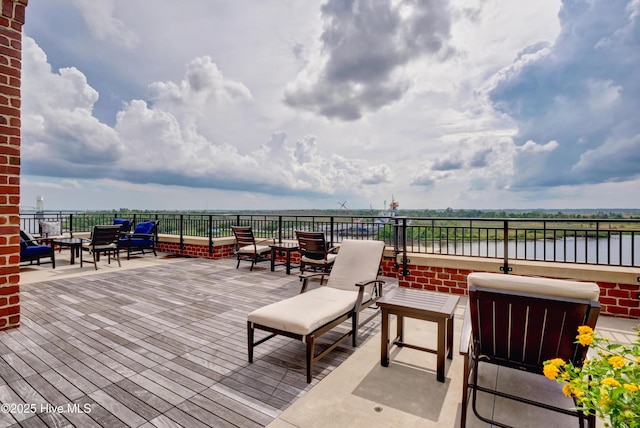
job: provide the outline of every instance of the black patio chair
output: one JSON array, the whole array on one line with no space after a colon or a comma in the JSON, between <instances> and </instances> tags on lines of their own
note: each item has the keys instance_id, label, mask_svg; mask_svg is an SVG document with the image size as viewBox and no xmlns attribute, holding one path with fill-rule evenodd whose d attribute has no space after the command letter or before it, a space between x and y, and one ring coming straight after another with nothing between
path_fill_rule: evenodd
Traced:
<instances>
[{"instance_id":1,"label":"black patio chair","mask_svg":"<svg viewBox=\"0 0 640 428\"><path fill-rule=\"evenodd\" d=\"M600 311L599 296L599 287L596 283L480 272L468 274L468 304L462 328L460 347L460 353L464 358L463 393L460 426L465 428L470 389L473 412L479 419L494 426L506 428L510 426L480 414L476 405L478 391L545 409L577 417L580 426L596 427L594 414L586 415L581 412L506 392L502 389L479 385L478 378L479 364L491 364L543 375L544 361L559 358L573 363L575 367L581 367L587 354L588 347L575 343L576 332L581 324L594 328Z\"/></svg>"},{"instance_id":2,"label":"black patio chair","mask_svg":"<svg viewBox=\"0 0 640 428\"><path fill-rule=\"evenodd\" d=\"M300 263L301 275L306 270L329 272L337 256L338 247L329 247L325 239L325 234L322 232L296 231L296 236L298 241L300 254Z\"/></svg>"},{"instance_id":3,"label":"black patio chair","mask_svg":"<svg viewBox=\"0 0 640 428\"><path fill-rule=\"evenodd\" d=\"M157 257L156 246L159 220L150 220L137 223L133 231L134 232L123 234L118 243L119 249L127 249L127 259L129 260L132 253L135 254L145 254L145 250L151 252Z\"/></svg>"},{"instance_id":4,"label":"black patio chair","mask_svg":"<svg viewBox=\"0 0 640 428\"><path fill-rule=\"evenodd\" d=\"M20 229L20 263L28 262L32 265L35 261L39 266L42 262L42 259L50 258L50 262L55 270L55 251L53 245L42 245L28 233Z\"/></svg>"},{"instance_id":5,"label":"black patio chair","mask_svg":"<svg viewBox=\"0 0 640 428\"><path fill-rule=\"evenodd\" d=\"M83 244L80 256L80 265L83 266L83 253L86 251L93 255L93 263L96 271L98 269L97 264L100 254L106 254L108 258L108 263L110 264L112 254L116 259L120 268L121 266L118 248L118 243L120 236L121 225L99 225L94 227L90 241Z\"/></svg>"},{"instance_id":6,"label":"black patio chair","mask_svg":"<svg viewBox=\"0 0 640 428\"><path fill-rule=\"evenodd\" d=\"M271 253L271 249L270 244L274 244L274 239L267 239L256 241L251 227L239 226L231 226L236 240L236 247L235 252L238 262L236 268L238 268L241 260L251 261L251 265L250 270L253 270L254 265L259 262L266 261L270 261Z\"/></svg>"}]
</instances>

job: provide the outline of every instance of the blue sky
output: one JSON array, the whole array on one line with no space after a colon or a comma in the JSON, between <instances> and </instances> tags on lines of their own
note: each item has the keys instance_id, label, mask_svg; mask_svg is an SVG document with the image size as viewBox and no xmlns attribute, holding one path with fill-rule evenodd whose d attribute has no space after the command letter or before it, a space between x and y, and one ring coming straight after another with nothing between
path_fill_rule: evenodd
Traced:
<instances>
[{"instance_id":1,"label":"blue sky","mask_svg":"<svg viewBox=\"0 0 640 428\"><path fill-rule=\"evenodd\" d=\"M403 209L473 208L484 209L637 208L640 179L640 0L615 0L514 2L507 0L424 1L410 0L258 0L31 0L28 6L23 42L21 206L33 207L37 196L43 197L46 209L283 209L338 208L344 200L349 208L381 208L394 197Z\"/></svg>"}]
</instances>

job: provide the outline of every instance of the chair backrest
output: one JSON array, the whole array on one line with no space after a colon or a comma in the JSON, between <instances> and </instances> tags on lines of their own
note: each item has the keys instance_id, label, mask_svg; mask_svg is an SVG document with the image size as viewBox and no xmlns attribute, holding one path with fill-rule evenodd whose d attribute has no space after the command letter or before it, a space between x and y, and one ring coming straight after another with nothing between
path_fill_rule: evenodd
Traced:
<instances>
[{"instance_id":1,"label":"chair backrest","mask_svg":"<svg viewBox=\"0 0 640 428\"><path fill-rule=\"evenodd\" d=\"M470 273L467 280L469 293L468 308L470 313L474 351L493 363L536 373L542 373L544 360L559 358L572 361L576 366L581 366L586 356L588 348L574 343L579 325L587 325L594 328L600 311L600 305L598 301L599 287L594 283L488 273Z\"/></svg>"},{"instance_id":2,"label":"chair backrest","mask_svg":"<svg viewBox=\"0 0 640 428\"><path fill-rule=\"evenodd\" d=\"M121 232L129 232L131 228L131 220L127 219L118 218L114 218L113 223L115 225L121 225Z\"/></svg>"},{"instance_id":3,"label":"chair backrest","mask_svg":"<svg viewBox=\"0 0 640 428\"><path fill-rule=\"evenodd\" d=\"M157 220L148 220L146 221L138 222L135 227L133 233L136 234L143 234L156 235L159 221Z\"/></svg>"},{"instance_id":4,"label":"chair backrest","mask_svg":"<svg viewBox=\"0 0 640 428\"><path fill-rule=\"evenodd\" d=\"M363 281L376 279L377 277L385 246L384 241L370 240L344 240L341 244L334 264L327 282L327 286L330 287L352 291L357 291L355 283ZM372 284L366 291L370 293L373 286Z\"/></svg>"},{"instance_id":5,"label":"chair backrest","mask_svg":"<svg viewBox=\"0 0 640 428\"><path fill-rule=\"evenodd\" d=\"M322 232L295 231L298 243L301 256L309 258L309 259L322 260L326 259L327 255L327 245L324 233Z\"/></svg>"},{"instance_id":6,"label":"chair backrest","mask_svg":"<svg viewBox=\"0 0 640 428\"><path fill-rule=\"evenodd\" d=\"M26 246L33 246L38 245L38 243L34 237L27 232L21 229L20 231L21 245L23 240L25 245Z\"/></svg>"},{"instance_id":7,"label":"chair backrest","mask_svg":"<svg viewBox=\"0 0 640 428\"><path fill-rule=\"evenodd\" d=\"M231 226L236 240L236 244L238 248L246 246L255 246L255 239L251 227L241 226Z\"/></svg>"},{"instance_id":8,"label":"chair backrest","mask_svg":"<svg viewBox=\"0 0 640 428\"><path fill-rule=\"evenodd\" d=\"M91 238L91 246L100 246L112 244L117 244L120 236L121 225L98 225L94 227Z\"/></svg>"}]
</instances>

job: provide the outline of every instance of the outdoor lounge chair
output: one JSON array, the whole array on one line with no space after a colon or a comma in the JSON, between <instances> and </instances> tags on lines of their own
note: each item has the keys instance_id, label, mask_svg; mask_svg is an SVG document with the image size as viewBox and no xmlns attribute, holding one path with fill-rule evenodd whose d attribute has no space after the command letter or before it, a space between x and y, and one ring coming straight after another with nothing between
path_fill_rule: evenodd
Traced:
<instances>
[{"instance_id":1,"label":"outdoor lounge chair","mask_svg":"<svg viewBox=\"0 0 640 428\"><path fill-rule=\"evenodd\" d=\"M558 357L571 362L577 367L581 367L586 357L588 347L574 343L578 327L584 324L594 328L600 311L598 285L593 283L490 273L470 273L467 278L469 298L461 333L460 353L464 356L463 394L460 426L465 428L469 389L472 394L472 407L475 414L480 420L496 426L505 427L509 426L479 414L476 405L478 391L578 417L581 428L587 422L588 426L595 427L595 417L574 410L534 401L529 397L516 396L499 390L478 385L479 363L485 363L522 370L526 372L543 375L544 361Z\"/></svg>"},{"instance_id":2,"label":"outdoor lounge chair","mask_svg":"<svg viewBox=\"0 0 640 428\"><path fill-rule=\"evenodd\" d=\"M40 259L49 258L55 270L55 254L54 247L49 245L41 245L30 235L21 229L20 234L20 263L29 262L29 264L33 264L34 260L39 265L42 263Z\"/></svg>"},{"instance_id":3,"label":"outdoor lounge chair","mask_svg":"<svg viewBox=\"0 0 640 428\"><path fill-rule=\"evenodd\" d=\"M120 229L121 234L127 233L130 232L131 228L131 220L127 219L118 218L114 218L113 223L115 225L121 225L121 231Z\"/></svg>"},{"instance_id":4,"label":"outdoor lounge chair","mask_svg":"<svg viewBox=\"0 0 640 428\"><path fill-rule=\"evenodd\" d=\"M157 256L156 250L157 232L159 220L149 220L137 223L132 233L126 233L121 230L121 236L118 242L118 248L122 249L126 248L127 252L127 260L129 260L132 253L138 253L145 254L145 250L150 251L156 256Z\"/></svg>"},{"instance_id":5,"label":"outdoor lounge chair","mask_svg":"<svg viewBox=\"0 0 640 428\"><path fill-rule=\"evenodd\" d=\"M330 273L311 273L303 276L303 285L299 295L262 307L248 314L247 322L248 330L248 361L253 363L254 347L278 335L282 335L299 340L306 344L306 367L307 383L312 383L313 365L350 336L352 337L352 346L357 347L357 336L359 328L378 315L376 311L360 323L358 313L374 304L382 295L382 286L384 281L376 279L384 248L384 241L344 240L341 246L333 268ZM351 323L349 331L341 335L327 348L316 356L314 347L316 339L349 319ZM327 284L308 291L308 280L313 277L322 277L329 275ZM255 329L267 331L272 334L255 341Z\"/></svg>"},{"instance_id":6,"label":"outdoor lounge chair","mask_svg":"<svg viewBox=\"0 0 640 428\"><path fill-rule=\"evenodd\" d=\"M264 239L257 242L255 238L251 227L243 226L231 226L236 240L236 247L235 252L238 262L236 268L238 268L241 260L251 261L251 265L250 270L252 271L255 264L259 262L271 260L271 249L270 245L276 242L272 239Z\"/></svg>"},{"instance_id":7,"label":"outdoor lounge chair","mask_svg":"<svg viewBox=\"0 0 640 428\"><path fill-rule=\"evenodd\" d=\"M300 254L300 268L302 274L307 269L317 271L319 270L329 272L337 256L337 247L333 247L329 248L325 239L324 232L316 232L296 231L296 235L298 242Z\"/></svg>"},{"instance_id":8,"label":"outdoor lounge chair","mask_svg":"<svg viewBox=\"0 0 640 428\"><path fill-rule=\"evenodd\" d=\"M113 253L120 267L121 266L118 248L118 243L120 236L121 225L99 225L94 227L90 241L82 244L80 257L80 265L83 266L83 254L85 251L91 253L93 257L93 263L96 271L98 270L97 263L100 254L106 254L108 257L108 262L110 265L111 255Z\"/></svg>"}]
</instances>

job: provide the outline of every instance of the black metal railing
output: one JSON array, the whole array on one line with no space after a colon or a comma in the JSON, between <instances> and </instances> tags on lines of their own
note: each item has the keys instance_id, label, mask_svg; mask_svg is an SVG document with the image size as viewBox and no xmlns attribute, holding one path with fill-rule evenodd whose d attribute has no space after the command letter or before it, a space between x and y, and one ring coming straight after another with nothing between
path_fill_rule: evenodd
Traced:
<instances>
[{"instance_id":1,"label":"black metal railing","mask_svg":"<svg viewBox=\"0 0 640 428\"><path fill-rule=\"evenodd\" d=\"M133 214L82 212L46 212L21 213L21 225L24 230L38 234L38 221L60 221L64 232L89 232L96 224L112 224L114 218L129 218L134 223L151 219L159 221L158 233L179 236L182 249L185 237L208 237L210 253L214 251L214 238L233 236L231 226L238 225L252 226L255 236L279 240L295 240L295 230L324 231L330 244L338 243L344 239L378 239L393 247L396 255L401 255L399 266L407 275L408 253L418 253L502 259L505 272L509 271L509 260L525 260L632 267L640 267L640 219L529 219L467 218L372 217L359 217L343 215L219 214L181 213L137 213Z\"/></svg>"}]
</instances>

